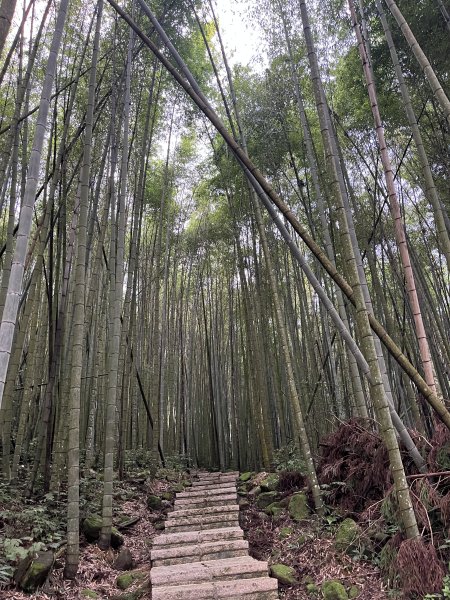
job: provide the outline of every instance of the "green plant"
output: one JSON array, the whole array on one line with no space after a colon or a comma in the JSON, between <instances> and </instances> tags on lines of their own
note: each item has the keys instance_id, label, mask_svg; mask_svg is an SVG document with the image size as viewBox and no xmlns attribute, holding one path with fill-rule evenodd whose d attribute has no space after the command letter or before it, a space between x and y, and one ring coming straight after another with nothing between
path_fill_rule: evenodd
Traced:
<instances>
[{"instance_id":1,"label":"green plant","mask_svg":"<svg viewBox=\"0 0 450 600\"><path fill-rule=\"evenodd\" d=\"M274 451L273 458L273 466L276 471L299 471L302 473L306 472L305 464L297 445L293 442L289 442L288 444Z\"/></svg>"}]
</instances>

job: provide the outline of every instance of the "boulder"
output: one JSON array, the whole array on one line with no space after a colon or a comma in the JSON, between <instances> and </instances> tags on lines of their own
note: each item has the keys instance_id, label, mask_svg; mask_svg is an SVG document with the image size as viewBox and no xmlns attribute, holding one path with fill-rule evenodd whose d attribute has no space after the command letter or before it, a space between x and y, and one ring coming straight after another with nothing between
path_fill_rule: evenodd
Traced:
<instances>
[{"instance_id":1,"label":"boulder","mask_svg":"<svg viewBox=\"0 0 450 600\"><path fill-rule=\"evenodd\" d=\"M324 600L348 600L348 596L346 591L343 585L338 581L334 580L330 580L324 582L321 587Z\"/></svg>"},{"instance_id":2,"label":"boulder","mask_svg":"<svg viewBox=\"0 0 450 600\"><path fill-rule=\"evenodd\" d=\"M85 518L82 523L82 531L88 542L95 542L99 537L102 526L102 517L96 514L92 514Z\"/></svg>"},{"instance_id":3,"label":"boulder","mask_svg":"<svg viewBox=\"0 0 450 600\"><path fill-rule=\"evenodd\" d=\"M28 593L36 592L36 589L44 584L54 564L54 556L53 552L37 552L37 553L29 555L20 562L14 574L14 580L18 587Z\"/></svg>"},{"instance_id":4,"label":"boulder","mask_svg":"<svg viewBox=\"0 0 450 600\"><path fill-rule=\"evenodd\" d=\"M81 592L81 596L84 598L89 598L93 599L98 598L98 593L93 590L87 589L83 589Z\"/></svg>"},{"instance_id":5,"label":"boulder","mask_svg":"<svg viewBox=\"0 0 450 600\"><path fill-rule=\"evenodd\" d=\"M286 565L279 563L280 564L275 564L270 567L270 572L271 576L277 579L281 584L288 585L293 585L298 583L298 582L295 576L295 569Z\"/></svg>"},{"instance_id":6,"label":"boulder","mask_svg":"<svg viewBox=\"0 0 450 600\"><path fill-rule=\"evenodd\" d=\"M279 481L279 475L275 473L271 473L262 481L261 481L260 485L262 492L266 492L278 490L277 489Z\"/></svg>"},{"instance_id":7,"label":"boulder","mask_svg":"<svg viewBox=\"0 0 450 600\"><path fill-rule=\"evenodd\" d=\"M278 517L283 511L283 507L280 504L279 502L274 502L267 506L264 512L270 516Z\"/></svg>"},{"instance_id":8,"label":"boulder","mask_svg":"<svg viewBox=\"0 0 450 600\"><path fill-rule=\"evenodd\" d=\"M350 587L348 591L348 595L350 600L353 600L358 597L360 593L360 589L355 585L354 585Z\"/></svg>"},{"instance_id":9,"label":"boulder","mask_svg":"<svg viewBox=\"0 0 450 600\"><path fill-rule=\"evenodd\" d=\"M248 494L250 497L254 497L258 496L261 492L261 487L259 486L257 486L253 488L248 492Z\"/></svg>"},{"instance_id":10,"label":"boulder","mask_svg":"<svg viewBox=\"0 0 450 600\"><path fill-rule=\"evenodd\" d=\"M346 518L339 526L336 532L335 537L334 545L337 550L346 552L354 548L357 542L360 537L361 533L359 526L354 520L350 518Z\"/></svg>"},{"instance_id":11,"label":"boulder","mask_svg":"<svg viewBox=\"0 0 450 600\"><path fill-rule=\"evenodd\" d=\"M172 492L164 492L162 493L161 494L161 498L164 500L169 501L173 501L174 497L174 493Z\"/></svg>"},{"instance_id":12,"label":"boulder","mask_svg":"<svg viewBox=\"0 0 450 600\"><path fill-rule=\"evenodd\" d=\"M138 570L134 571L130 571L121 575L117 577L116 582L117 587L122 590L126 590L137 581L141 581L145 576L143 572Z\"/></svg>"},{"instance_id":13,"label":"boulder","mask_svg":"<svg viewBox=\"0 0 450 600\"><path fill-rule=\"evenodd\" d=\"M306 494L304 493L299 493L292 496L289 502L289 513L292 519L297 522L300 522L308 518L310 511L308 506Z\"/></svg>"},{"instance_id":14,"label":"boulder","mask_svg":"<svg viewBox=\"0 0 450 600\"><path fill-rule=\"evenodd\" d=\"M314 596L318 595L320 591L320 588L314 583L307 583L305 587L308 594Z\"/></svg>"},{"instance_id":15,"label":"boulder","mask_svg":"<svg viewBox=\"0 0 450 600\"><path fill-rule=\"evenodd\" d=\"M258 508L263 509L267 507L276 501L278 495L276 492L272 491L270 492L264 492L259 495L257 499L256 504Z\"/></svg>"},{"instance_id":16,"label":"boulder","mask_svg":"<svg viewBox=\"0 0 450 600\"><path fill-rule=\"evenodd\" d=\"M246 482L250 480L252 476L252 473L250 472L243 472L239 477L239 481L242 482Z\"/></svg>"},{"instance_id":17,"label":"boulder","mask_svg":"<svg viewBox=\"0 0 450 600\"><path fill-rule=\"evenodd\" d=\"M120 571L128 571L132 569L134 563L133 558L129 549L124 547L120 552L115 561L113 565L113 568Z\"/></svg>"},{"instance_id":18,"label":"boulder","mask_svg":"<svg viewBox=\"0 0 450 600\"><path fill-rule=\"evenodd\" d=\"M122 546L124 542L124 538L123 537L118 530L114 527L112 527L111 532L111 547L115 549L117 549Z\"/></svg>"},{"instance_id":19,"label":"boulder","mask_svg":"<svg viewBox=\"0 0 450 600\"><path fill-rule=\"evenodd\" d=\"M147 498L147 506L150 510L157 511L158 511L162 509L162 501L160 497L155 495L148 495Z\"/></svg>"}]
</instances>

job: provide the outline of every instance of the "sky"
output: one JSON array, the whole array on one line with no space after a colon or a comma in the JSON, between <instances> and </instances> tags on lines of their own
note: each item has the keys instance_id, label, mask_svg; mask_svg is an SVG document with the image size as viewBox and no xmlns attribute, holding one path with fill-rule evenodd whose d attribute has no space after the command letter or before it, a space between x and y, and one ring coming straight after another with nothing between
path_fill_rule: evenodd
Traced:
<instances>
[{"instance_id":1,"label":"sky","mask_svg":"<svg viewBox=\"0 0 450 600\"><path fill-rule=\"evenodd\" d=\"M244 14L245 6L249 3L245 0L216 0L217 14L219 21L219 25L226 49L229 53L229 60L232 65L239 63L257 68L256 61L260 56L260 51L259 49L261 42L260 32L253 22L250 27L247 19L245 19Z\"/></svg>"},{"instance_id":2,"label":"sky","mask_svg":"<svg viewBox=\"0 0 450 600\"><path fill-rule=\"evenodd\" d=\"M215 9L219 22L221 33L227 52L227 58L232 66L237 63L253 66L258 71L257 59L260 57L259 47L260 43L260 35L257 27L254 23L250 26L244 16L246 5L248 8L248 1L244 0L215 0ZM13 26L10 35L14 35L16 31L21 18L23 1L18 0ZM44 0L37 0L36 5L36 11L37 15L42 14L46 1Z\"/></svg>"}]
</instances>

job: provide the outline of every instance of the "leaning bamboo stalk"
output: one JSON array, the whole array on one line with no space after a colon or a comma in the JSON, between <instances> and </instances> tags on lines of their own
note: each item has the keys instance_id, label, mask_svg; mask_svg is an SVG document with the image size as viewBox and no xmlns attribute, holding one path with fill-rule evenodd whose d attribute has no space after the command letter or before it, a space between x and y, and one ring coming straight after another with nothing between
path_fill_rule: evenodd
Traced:
<instances>
[{"instance_id":1,"label":"leaning bamboo stalk","mask_svg":"<svg viewBox=\"0 0 450 600\"><path fill-rule=\"evenodd\" d=\"M129 16L114 0L108 0L109 3L145 43L165 68L186 92L210 121L223 138L231 150L243 163L260 185L262 189L302 239L332 279L340 288L351 303L355 305L352 288L342 275L335 268L322 249L315 241L303 226L288 206L275 191L256 166L244 153L237 142L231 136L215 112L200 97L191 86L189 82L185 80L159 50L157 46L148 38ZM450 429L450 414L442 402L430 388L412 364L374 316L369 313L369 323L388 351L414 383L426 400L434 409L446 426Z\"/></svg>"}]
</instances>

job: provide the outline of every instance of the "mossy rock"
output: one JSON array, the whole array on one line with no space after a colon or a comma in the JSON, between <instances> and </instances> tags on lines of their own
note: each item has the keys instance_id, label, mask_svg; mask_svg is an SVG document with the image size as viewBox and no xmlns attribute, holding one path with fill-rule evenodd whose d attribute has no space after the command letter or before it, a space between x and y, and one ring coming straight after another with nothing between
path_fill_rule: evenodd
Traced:
<instances>
[{"instance_id":1,"label":"mossy rock","mask_svg":"<svg viewBox=\"0 0 450 600\"><path fill-rule=\"evenodd\" d=\"M44 584L47 578L50 573L54 563L54 556L53 552L37 552L39 553L29 555L20 562L14 574L14 580L20 589L28 593L31 593Z\"/></svg>"},{"instance_id":2,"label":"mossy rock","mask_svg":"<svg viewBox=\"0 0 450 600\"><path fill-rule=\"evenodd\" d=\"M305 587L308 594L314 596L318 595L320 591L320 588L314 583L307 583Z\"/></svg>"},{"instance_id":3,"label":"mossy rock","mask_svg":"<svg viewBox=\"0 0 450 600\"><path fill-rule=\"evenodd\" d=\"M292 519L297 522L300 522L308 518L310 511L308 506L306 494L304 493L299 493L292 496L289 502L289 513Z\"/></svg>"},{"instance_id":4,"label":"mossy rock","mask_svg":"<svg viewBox=\"0 0 450 600\"><path fill-rule=\"evenodd\" d=\"M147 496L147 506L150 510L157 511L161 510L162 508L162 501L161 497L154 495L151 495Z\"/></svg>"},{"instance_id":5,"label":"mossy rock","mask_svg":"<svg viewBox=\"0 0 450 600\"><path fill-rule=\"evenodd\" d=\"M350 587L348 591L348 595L350 600L353 600L358 597L360 593L360 589L355 585L354 585Z\"/></svg>"},{"instance_id":6,"label":"mossy rock","mask_svg":"<svg viewBox=\"0 0 450 600\"><path fill-rule=\"evenodd\" d=\"M85 589L81 591L81 596L84 598L91 598L93 599L98 598L98 593L93 590L87 589Z\"/></svg>"},{"instance_id":7,"label":"mossy rock","mask_svg":"<svg viewBox=\"0 0 450 600\"><path fill-rule=\"evenodd\" d=\"M264 509L276 501L278 496L277 492L272 491L270 492L264 492L259 495L256 502L257 507L261 509Z\"/></svg>"},{"instance_id":8,"label":"mossy rock","mask_svg":"<svg viewBox=\"0 0 450 600\"><path fill-rule=\"evenodd\" d=\"M117 587L122 590L126 590L137 581L141 581L145 576L143 572L139 571L129 571L131 572L124 573L117 577L116 582Z\"/></svg>"},{"instance_id":9,"label":"mossy rock","mask_svg":"<svg viewBox=\"0 0 450 600\"><path fill-rule=\"evenodd\" d=\"M184 491L184 486L182 483L178 483L171 486L171 490L175 493L179 493Z\"/></svg>"},{"instance_id":10,"label":"mossy rock","mask_svg":"<svg viewBox=\"0 0 450 600\"><path fill-rule=\"evenodd\" d=\"M161 494L161 498L164 500L168 501L172 501L174 498L174 493L172 492L164 492L162 493Z\"/></svg>"},{"instance_id":11,"label":"mossy rock","mask_svg":"<svg viewBox=\"0 0 450 600\"><path fill-rule=\"evenodd\" d=\"M239 477L239 481L242 482L246 482L250 480L252 476L252 472L243 472Z\"/></svg>"},{"instance_id":12,"label":"mossy rock","mask_svg":"<svg viewBox=\"0 0 450 600\"><path fill-rule=\"evenodd\" d=\"M283 508L278 502L274 502L265 508L264 512L270 516L276 517L283 513Z\"/></svg>"},{"instance_id":13,"label":"mossy rock","mask_svg":"<svg viewBox=\"0 0 450 600\"><path fill-rule=\"evenodd\" d=\"M262 491L260 486L256 486L249 491L248 494L251 497L257 497L261 492Z\"/></svg>"},{"instance_id":14,"label":"mossy rock","mask_svg":"<svg viewBox=\"0 0 450 600\"><path fill-rule=\"evenodd\" d=\"M164 521L159 521L155 523L154 524L154 528L159 531L161 531L165 529L165 525Z\"/></svg>"},{"instance_id":15,"label":"mossy rock","mask_svg":"<svg viewBox=\"0 0 450 600\"><path fill-rule=\"evenodd\" d=\"M281 584L286 585L294 585L298 583L298 582L295 576L295 569L286 565L279 563L280 564L275 564L270 567L270 572L271 576L277 579Z\"/></svg>"},{"instance_id":16,"label":"mossy rock","mask_svg":"<svg viewBox=\"0 0 450 600\"><path fill-rule=\"evenodd\" d=\"M250 506L250 502L245 498L242 497L238 499L238 504L241 509L245 509L249 507Z\"/></svg>"},{"instance_id":17,"label":"mossy rock","mask_svg":"<svg viewBox=\"0 0 450 600\"><path fill-rule=\"evenodd\" d=\"M321 587L324 600L349 600L347 593L344 586L338 581L334 580L330 580L324 582Z\"/></svg>"},{"instance_id":18,"label":"mossy rock","mask_svg":"<svg viewBox=\"0 0 450 600\"><path fill-rule=\"evenodd\" d=\"M291 536L293 532L293 529L289 527L282 527L279 532L279 538L281 539L285 539Z\"/></svg>"},{"instance_id":19,"label":"mossy rock","mask_svg":"<svg viewBox=\"0 0 450 600\"><path fill-rule=\"evenodd\" d=\"M139 600L144 594L146 590L142 588L140 588L136 590L131 592L127 592L113 596L112 600Z\"/></svg>"},{"instance_id":20,"label":"mossy rock","mask_svg":"<svg viewBox=\"0 0 450 600\"><path fill-rule=\"evenodd\" d=\"M82 527L82 531L87 541L92 543L98 540L102 526L102 517L96 514L92 514L87 517L83 520Z\"/></svg>"},{"instance_id":21,"label":"mossy rock","mask_svg":"<svg viewBox=\"0 0 450 600\"><path fill-rule=\"evenodd\" d=\"M345 552L355 548L355 545L360 537L361 533L360 529L358 525L354 520L350 518L346 518L339 526L336 532L335 537L334 545L336 550Z\"/></svg>"},{"instance_id":22,"label":"mossy rock","mask_svg":"<svg viewBox=\"0 0 450 600\"><path fill-rule=\"evenodd\" d=\"M276 491L278 486L279 480L279 475L274 473L267 475L267 477L262 481L261 481L260 485L262 492Z\"/></svg>"}]
</instances>

